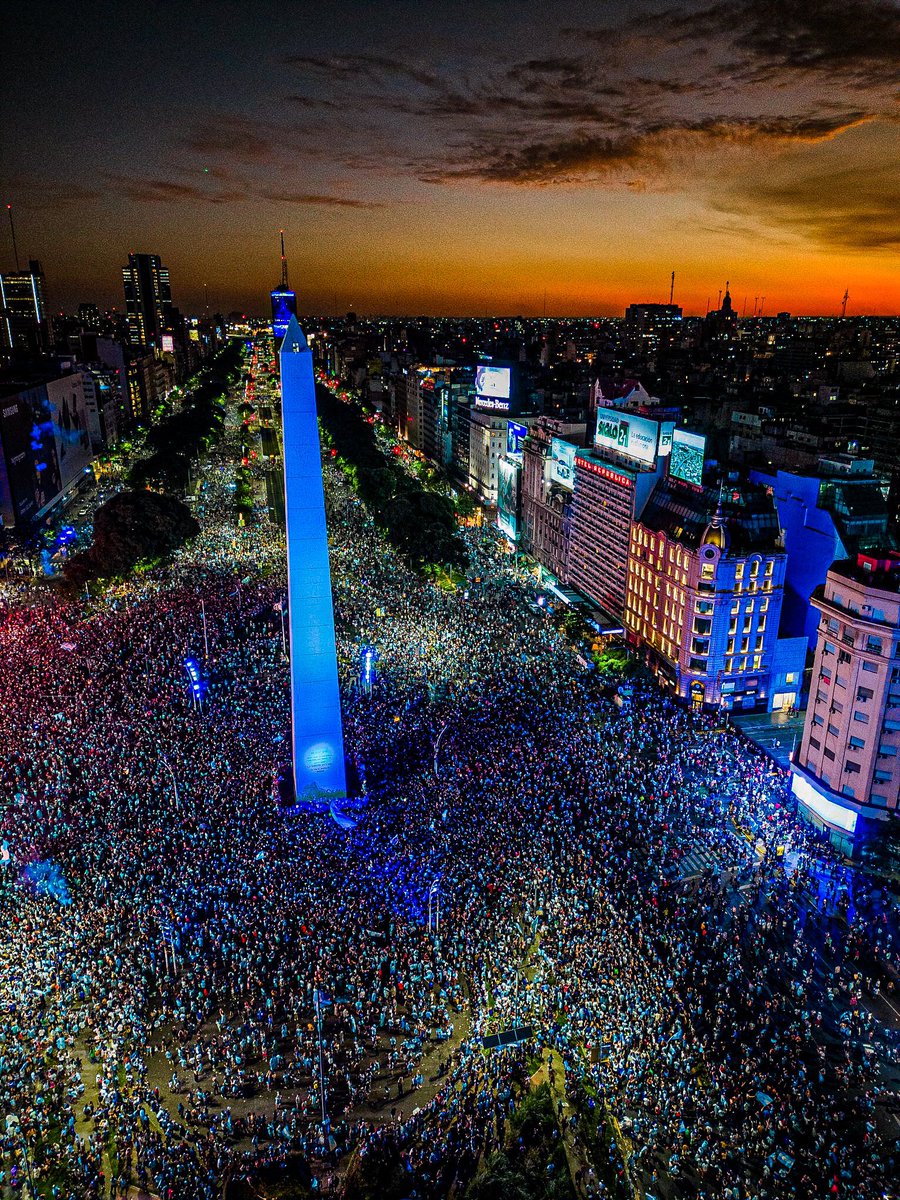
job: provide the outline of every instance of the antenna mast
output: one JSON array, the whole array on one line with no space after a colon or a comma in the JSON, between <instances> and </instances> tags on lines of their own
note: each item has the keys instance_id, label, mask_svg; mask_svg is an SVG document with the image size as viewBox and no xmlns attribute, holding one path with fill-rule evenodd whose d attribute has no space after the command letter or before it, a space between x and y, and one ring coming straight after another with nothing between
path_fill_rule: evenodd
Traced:
<instances>
[{"instance_id":1,"label":"antenna mast","mask_svg":"<svg viewBox=\"0 0 900 1200\"><path fill-rule=\"evenodd\" d=\"M281 285L283 289L287 290L288 286L288 273L287 262L285 253L284 238L284 229L280 230L281 244L281 262L282 272Z\"/></svg>"},{"instance_id":2,"label":"antenna mast","mask_svg":"<svg viewBox=\"0 0 900 1200\"><path fill-rule=\"evenodd\" d=\"M11 233L16 272L20 270L19 263L15 231L11 204L7 204L7 208Z\"/></svg>"},{"instance_id":3,"label":"antenna mast","mask_svg":"<svg viewBox=\"0 0 900 1200\"><path fill-rule=\"evenodd\" d=\"M673 304L675 276L674 269L671 274L670 293L670 297L669 302L670 308Z\"/></svg>"},{"instance_id":4,"label":"antenna mast","mask_svg":"<svg viewBox=\"0 0 900 1200\"><path fill-rule=\"evenodd\" d=\"M845 288L845 291L842 302L841 317L843 320L846 316L846 310L849 297L849 290Z\"/></svg>"}]
</instances>

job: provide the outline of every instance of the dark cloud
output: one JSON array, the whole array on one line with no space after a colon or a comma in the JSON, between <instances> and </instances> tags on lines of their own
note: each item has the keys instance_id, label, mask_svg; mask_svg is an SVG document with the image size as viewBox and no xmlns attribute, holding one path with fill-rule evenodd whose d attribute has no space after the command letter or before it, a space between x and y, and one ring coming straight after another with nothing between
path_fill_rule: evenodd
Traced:
<instances>
[{"instance_id":1,"label":"dark cloud","mask_svg":"<svg viewBox=\"0 0 900 1200\"><path fill-rule=\"evenodd\" d=\"M809 145L828 140L873 118L863 112L851 112L829 117L773 118L742 121L713 119L697 122L648 127L644 132L616 137L580 135L567 139L526 143L510 151L493 142L473 146L454 162L422 173L427 182L449 182L462 179L475 179L488 182L536 185L598 181L625 174L628 187L636 185L635 172L642 176L665 173L691 154L718 148L736 147Z\"/></svg>"},{"instance_id":2,"label":"dark cloud","mask_svg":"<svg viewBox=\"0 0 900 1200\"><path fill-rule=\"evenodd\" d=\"M774 225L827 247L863 252L900 250L900 180L895 163L861 172L851 168L828 171L810 171L785 178L755 181L754 186L732 191L715 202L714 207L731 215L739 215L755 224Z\"/></svg>"},{"instance_id":3,"label":"dark cloud","mask_svg":"<svg viewBox=\"0 0 900 1200\"><path fill-rule=\"evenodd\" d=\"M276 191L260 190L257 194L260 198L280 204L294 204L304 206L315 206L335 208L360 209L376 209L384 207L383 203L327 194L307 193L296 193L289 191Z\"/></svg>"},{"instance_id":4,"label":"dark cloud","mask_svg":"<svg viewBox=\"0 0 900 1200\"><path fill-rule=\"evenodd\" d=\"M133 202L166 203L178 203L189 202L218 205L238 201L246 198L246 191L241 188L220 186L216 181L206 187L203 182L197 183L166 179L143 179L132 176L107 174L105 178L111 190Z\"/></svg>"},{"instance_id":5,"label":"dark cloud","mask_svg":"<svg viewBox=\"0 0 900 1200\"><path fill-rule=\"evenodd\" d=\"M778 81L780 74L818 76L822 79L860 80L870 87L879 84L896 85L900 50L900 18L895 0L729 0L689 10L677 8L641 13L617 27L566 30L569 38L594 42L613 52L619 48L657 45L688 48L693 54L718 55L722 82Z\"/></svg>"}]
</instances>

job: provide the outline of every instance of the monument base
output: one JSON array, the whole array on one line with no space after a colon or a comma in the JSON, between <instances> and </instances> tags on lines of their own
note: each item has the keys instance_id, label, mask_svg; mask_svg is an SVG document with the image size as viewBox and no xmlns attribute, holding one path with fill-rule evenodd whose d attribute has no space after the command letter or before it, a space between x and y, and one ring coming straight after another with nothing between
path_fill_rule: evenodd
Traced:
<instances>
[{"instance_id":1,"label":"monument base","mask_svg":"<svg viewBox=\"0 0 900 1200\"><path fill-rule=\"evenodd\" d=\"M284 815L293 815L303 813L313 814L317 813L328 814L344 829L354 827L366 802L358 772L354 763L349 758L345 760L345 769L348 786L346 794L313 786L307 788L302 794L298 794L295 781L295 775L292 762L281 764L275 773L275 792L279 808Z\"/></svg>"}]
</instances>

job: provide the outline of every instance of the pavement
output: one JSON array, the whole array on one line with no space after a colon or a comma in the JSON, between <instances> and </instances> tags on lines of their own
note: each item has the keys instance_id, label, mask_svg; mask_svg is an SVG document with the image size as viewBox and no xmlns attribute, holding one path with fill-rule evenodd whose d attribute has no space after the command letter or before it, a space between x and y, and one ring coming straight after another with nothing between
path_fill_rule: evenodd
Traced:
<instances>
[{"instance_id":1,"label":"pavement","mask_svg":"<svg viewBox=\"0 0 900 1200\"><path fill-rule=\"evenodd\" d=\"M728 719L761 749L785 769L789 769L791 752L800 743L805 717L805 709L792 716L784 712L762 712L730 714Z\"/></svg>"}]
</instances>

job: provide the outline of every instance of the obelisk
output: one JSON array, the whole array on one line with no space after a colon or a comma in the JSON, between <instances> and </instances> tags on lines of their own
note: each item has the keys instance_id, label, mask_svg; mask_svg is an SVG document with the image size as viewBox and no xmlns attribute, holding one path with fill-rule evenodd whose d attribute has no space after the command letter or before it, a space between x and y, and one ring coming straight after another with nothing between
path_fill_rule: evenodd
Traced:
<instances>
[{"instance_id":1,"label":"obelisk","mask_svg":"<svg viewBox=\"0 0 900 1200\"><path fill-rule=\"evenodd\" d=\"M293 767L295 795L299 803L325 801L346 796L347 790L329 557L325 513L321 452L316 407L312 354L295 316L291 317L280 349L289 615Z\"/></svg>"}]
</instances>

